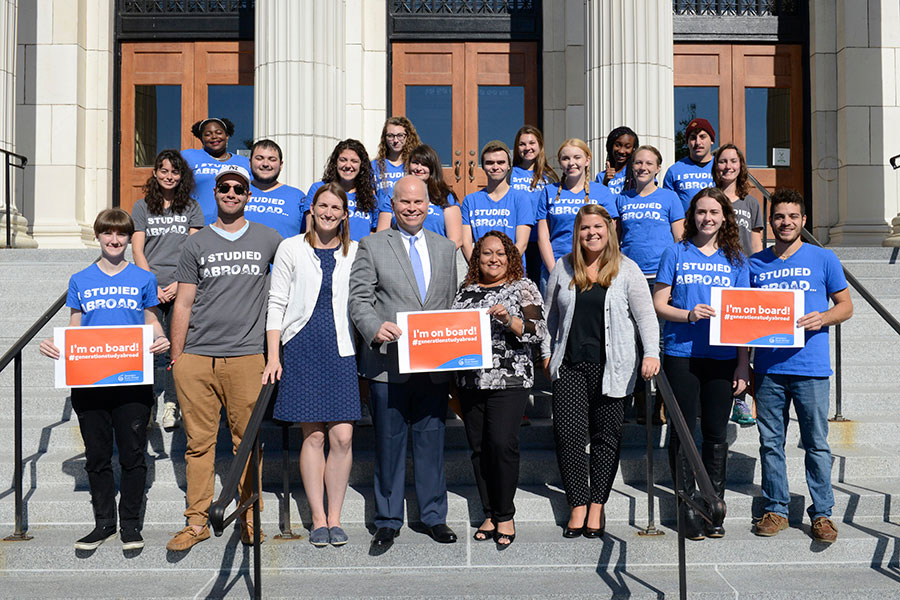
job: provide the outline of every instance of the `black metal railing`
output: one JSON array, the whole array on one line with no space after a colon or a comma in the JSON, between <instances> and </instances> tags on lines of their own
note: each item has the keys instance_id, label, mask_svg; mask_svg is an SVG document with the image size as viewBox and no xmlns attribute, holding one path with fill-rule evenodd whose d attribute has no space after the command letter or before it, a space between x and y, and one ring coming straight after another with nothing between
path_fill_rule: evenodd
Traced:
<instances>
[{"instance_id":1,"label":"black metal railing","mask_svg":"<svg viewBox=\"0 0 900 600\"><path fill-rule=\"evenodd\" d=\"M260 545L262 536L260 514L261 492L261 459L262 455L259 442L260 428L273 392L274 384L268 382L262 388L228 472L223 482L219 498L209 507L209 521L216 536L221 536L227 526L252 508L252 522L253 568L254 598L261 599L261 554ZM245 469L247 469L247 478L252 481L252 492L249 497L239 504L233 512L226 516L226 510L238 494L238 487Z\"/></svg>"},{"instance_id":2,"label":"black metal railing","mask_svg":"<svg viewBox=\"0 0 900 600\"><path fill-rule=\"evenodd\" d=\"M844 275L848 283L899 336L900 334L900 323L846 267L842 265ZM834 327L835 341L835 415L829 420L838 422L847 420L842 413L842 342L841 325L837 323ZM768 191L751 173L749 179L764 197L763 207L764 219L768 222L768 205L771 201L771 195ZM804 241L820 247L825 247L814 235L804 228L800 231ZM900 155L889 160L894 169L900 168L895 159L900 159ZM768 246L766 240L763 247Z\"/></svg>"},{"instance_id":3,"label":"black metal railing","mask_svg":"<svg viewBox=\"0 0 900 600\"><path fill-rule=\"evenodd\" d=\"M12 248L12 199L11 168L17 168L23 171L28 161L27 157L4 149L0 149L0 153L4 154L5 174L5 207L6 229L6 248Z\"/></svg>"},{"instance_id":4,"label":"black metal railing","mask_svg":"<svg viewBox=\"0 0 900 600\"><path fill-rule=\"evenodd\" d=\"M25 520L25 509L23 499L23 433L22 371L23 361L22 354L25 348L41 330L57 313L64 306L67 294L63 293L13 345L0 359L0 373L12 362L14 366L14 479L15 526L13 534L3 539L7 541L24 541L32 538L27 532L27 524Z\"/></svg>"}]
</instances>

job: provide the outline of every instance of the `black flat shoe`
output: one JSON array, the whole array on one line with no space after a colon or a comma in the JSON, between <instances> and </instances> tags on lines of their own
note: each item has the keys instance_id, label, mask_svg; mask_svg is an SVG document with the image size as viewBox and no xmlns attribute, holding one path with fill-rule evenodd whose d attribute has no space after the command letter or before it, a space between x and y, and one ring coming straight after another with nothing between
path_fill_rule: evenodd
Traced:
<instances>
[{"instance_id":1,"label":"black flat shoe","mask_svg":"<svg viewBox=\"0 0 900 600\"><path fill-rule=\"evenodd\" d=\"M379 527L376 531L371 541L371 546L373 549L386 550L392 546L395 538L399 535L399 530L388 527Z\"/></svg>"},{"instance_id":2,"label":"black flat shoe","mask_svg":"<svg viewBox=\"0 0 900 600\"><path fill-rule=\"evenodd\" d=\"M457 540L457 536L450 527L445 524L438 524L431 527L427 528L428 532L434 541L441 543L455 543Z\"/></svg>"}]
</instances>

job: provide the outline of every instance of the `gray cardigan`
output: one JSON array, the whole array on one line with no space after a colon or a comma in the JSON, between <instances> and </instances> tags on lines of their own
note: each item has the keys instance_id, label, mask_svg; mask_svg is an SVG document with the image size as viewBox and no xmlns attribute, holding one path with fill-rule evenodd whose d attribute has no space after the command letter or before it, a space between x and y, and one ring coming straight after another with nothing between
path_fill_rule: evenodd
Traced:
<instances>
[{"instance_id":1,"label":"gray cardigan","mask_svg":"<svg viewBox=\"0 0 900 600\"><path fill-rule=\"evenodd\" d=\"M637 356L637 334L639 333L645 357L659 358L659 327L646 278L634 261L622 255L618 273L607 290L605 301L605 344L607 361L604 368L602 383L602 394L611 397L624 397L631 393L639 370L641 357ZM549 334L542 342L542 357L550 359L549 368L552 380L557 380L565 352L575 307L575 289L570 284L574 275L574 269L567 254L558 260L547 284L545 301Z\"/></svg>"}]
</instances>

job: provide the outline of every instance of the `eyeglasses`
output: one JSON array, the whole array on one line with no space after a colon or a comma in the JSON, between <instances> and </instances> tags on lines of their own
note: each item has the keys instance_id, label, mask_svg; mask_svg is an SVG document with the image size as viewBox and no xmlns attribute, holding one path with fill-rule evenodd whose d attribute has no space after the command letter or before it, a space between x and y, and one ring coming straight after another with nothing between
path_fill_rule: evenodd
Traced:
<instances>
[{"instance_id":1,"label":"eyeglasses","mask_svg":"<svg viewBox=\"0 0 900 600\"><path fill-rule=\"evenodd\" d=\"M385 134L385 138L388 140L393 140L402 141L404 140L409 136L405 133L400 133L398 134Z\"/></svg>"},{"instance_id":2,"label":"eyeglasses","mask_svg":"<svg viewBox=\"0 0 900 600\"><path fill-rule=\"evenodd\" d=\"M244 185L240 184L236 184L220 183L216 188L217 192L221 194L226 194L233 190L236 195L244 195L246 191Z\"/></svg>"}]
</instances>

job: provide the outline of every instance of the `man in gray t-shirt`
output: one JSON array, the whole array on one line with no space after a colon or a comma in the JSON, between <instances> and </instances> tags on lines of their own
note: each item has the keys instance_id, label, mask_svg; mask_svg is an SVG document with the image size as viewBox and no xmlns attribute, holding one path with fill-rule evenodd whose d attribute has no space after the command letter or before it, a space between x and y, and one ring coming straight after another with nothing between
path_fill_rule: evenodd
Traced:
<instances>
[{"instance_id":1,"label":"man in gray t-shirt","mask_svg":"<svg viewBox=\"0 0 900 600\"><path fill-rule=\"evenodd\" d=\"M215 445L220 419L220 409L225 406L235 452L261 389L269 265L282 238L277 232L263 225L245 221L244 208L250 196L249 173L238 165L225 165L215 178L215 192L218 214L217 222L193 235L185 242L175 277L179 284L172 321L172 362L187 440L186 453L187 507L184 513L188 524L166 544L169 551L183 551L209 537L208 510L213 498L215 469ZM263 535L245 513L241 523L241 539L246 544L252 544L255 535ZM252 487L244 476L240 488L241 501L250 497Z\"/></svg>"}]
</instances>

